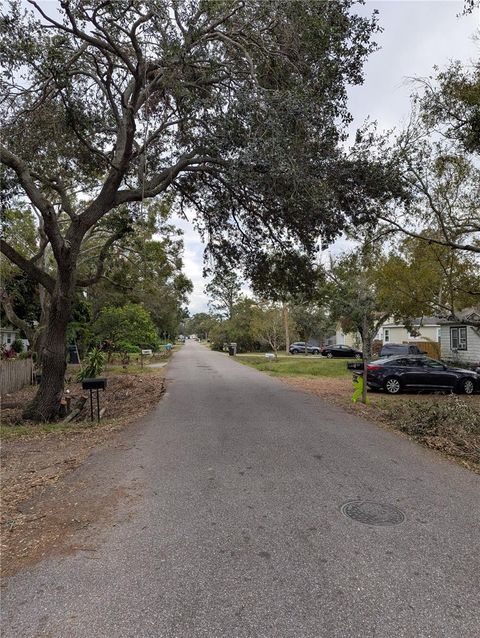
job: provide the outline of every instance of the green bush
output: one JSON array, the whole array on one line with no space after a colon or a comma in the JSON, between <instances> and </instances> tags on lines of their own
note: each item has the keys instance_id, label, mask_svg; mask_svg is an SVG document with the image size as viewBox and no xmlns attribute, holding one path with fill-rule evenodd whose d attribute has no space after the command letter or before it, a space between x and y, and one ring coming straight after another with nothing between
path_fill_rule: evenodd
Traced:
<instances>
[{"instance_id":1,"label":"green bush","mask_svg":"<svg viewBox=\"0 0 480 638\"><path fill-rule=\"evenodd\" d=\"M11 348L18 354L23 352L24 351L24 347L23 343L21 339L15 339L11 345Z\"/></svg>"},{"instance_id":2,"label":"green bush","mask_svg":"<svg viewBox=\"0 0 480 638\"><path fill-rule=\"evenodd\" d=\"M31 352L33 351L23 351L25 352L20 352L17 358L20 359L27 359L32 358L33 353Z\"/></svg>"},{"instance_id":3,"label":"green bush","mask_svg":"<svg viewBox=\"0 0 480 638\"><path fill-rule=\"evenodd\" d=\"M77 378L80 381L86 378L94 378L101 374L104 368L106 362L107 356L105 353L98 348L93 348L87 355L86 360L86 364L85 366L78 375Z\"/></svg>"},{"instance_id":4,"label":"green bush","mask_svg":"<svg viewBox=\"0 0 480 638\"><path fill-rule=\"evenodd\" d=\"M139 347L127 341L120 341L120 342L116 344L116 350L119 352L133 354L140 354L141 350Z\"/></svg>"}]
</instances>

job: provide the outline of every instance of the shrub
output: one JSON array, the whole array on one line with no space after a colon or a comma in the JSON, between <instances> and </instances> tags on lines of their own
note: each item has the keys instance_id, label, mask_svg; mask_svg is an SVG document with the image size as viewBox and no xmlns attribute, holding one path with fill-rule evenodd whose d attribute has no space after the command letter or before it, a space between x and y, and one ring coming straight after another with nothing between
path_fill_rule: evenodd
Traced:
<instances>
[{"instance_id":1,"label":"shrub","mask_svg":"<svg viewBox=\"0 0 480 638\"><path fill-rule=\"evenodd\" d=\"M24 345L21 339L15 339L11 345L11 348L18 354L23 352L24 350Z\"/></svg>"},{"instance_id":2,"label":"shrub","mask_svg":"<svg viewBox=\"0 0 480 638\"><path fill-rule=\"evenodd\" d=\"M80 381L86 378L94 378L101 374L105 365L106 361L107 355L98 348L93 348L88 354L86 360L86 364L85 366L78 375L77 378Z\"/></svg>"},{"instance_id":3,"label":"shrub","mask_svg":"<svg viewBox=\"0 0 480 638\"><path fill-rule=\"evenodd\" d=\"M117 351L123 353L134 354L138 354L141 352L141 348L127 341L120 341L116 346Z\"/></svg>"},{"instance_id":4,"label":"shrub","mask_svg":"<svg viewBox=\"0 0 480 638\"><path fill-rule=\"evenodd\" d=\"M19 359L27 359L32 358L33 353L31 352L33 351L26 351L19 353L18 358Z\"/></svg>"}]
</instances>

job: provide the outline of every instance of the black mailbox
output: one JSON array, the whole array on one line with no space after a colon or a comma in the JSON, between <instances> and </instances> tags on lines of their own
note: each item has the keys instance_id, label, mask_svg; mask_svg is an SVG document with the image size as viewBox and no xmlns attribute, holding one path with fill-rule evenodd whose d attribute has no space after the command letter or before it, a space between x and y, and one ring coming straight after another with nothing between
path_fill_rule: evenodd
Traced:
<instances>
[{"instance_id":1,"label":"black mailbox","mask_svg":"<svg viewBox=\"0 0 480 638\"><path fill-rule=\"evenodd\" d=\"M90 390L97 389L105 389L107 385L107 378L85 378L82 382L82 388Z\"/></svg>"},{"instance_id":2,"label":"black mailbox","mask_svg":"<svg viewBox=\"0 0 480 638\"><path fill-rule=\"evenodd\" d=\"M107 383L107 378L86 378L82 380L82 388L90 391L90 404L91 420L94 421L93 400L93 391L96 390L97 416L97 421L100 421L100 406L99 391L100 389L105 390Z\"/></svg>"}]
</instances>

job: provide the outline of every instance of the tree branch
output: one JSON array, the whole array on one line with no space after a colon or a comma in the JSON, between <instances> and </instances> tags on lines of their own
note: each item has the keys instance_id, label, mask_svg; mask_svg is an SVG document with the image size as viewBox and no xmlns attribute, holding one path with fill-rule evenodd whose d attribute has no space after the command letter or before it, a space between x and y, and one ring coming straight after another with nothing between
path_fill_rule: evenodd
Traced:
<instances>
[{"instance_id":1,"label":"tree branch","mask_svg":"<svg viewBox=\"0 0 480 638\"><path fill-rule=\"evenodd\" d=\"M408 236L422 240L432 245L432 243L452 248L458 250L466 251L480 254L480 247L473 244L462 244L446 239L444 240L436 239L432 237L428 237L412 231L409 231L397 222L386 217L379 216L379 219L391 225Z\"/></svg>"},{"instance_id":2,"label":"tree branch","mask_svg":"<svg viewBox=\"0 0 480 638\"><path fill-rule=\"evenodd\" d=\"M6 291L2 290L0 294L1 302L6 316L9 322L24 332L31 345L33 345L35 338L35 329L29 324L18 316L14 311L11 299Z\"/></svg>"},{"instance_id":3,"label":"tree branch","mask_svg":"<svg viewBox=\"0 0 480 638\"><path fill-rule=\"evenodd\" d=\"M106 259L110 249L114 243L130 232L130 228L126 226L118 230L117 232L110 236L101 249L99 256L95 275L87 279L82 280L82 279L77 280L77 286L82 287L87 287L96 283L102 278Z\"/></svg>"},{"instance_id":4,"label":"tree branch","mask_svg":"<svg viewBox=\"0 0 480 638\"><path fill-rule=\"evenodd\" d=\"M12 247L2 239L0 239L0 250L10 261L16 265L28 276L33 280L40 284L51 294L53 293L56 283L54 278L44 271L39 268L31 261L26 259Z\"/></svg>"}]
</instances>

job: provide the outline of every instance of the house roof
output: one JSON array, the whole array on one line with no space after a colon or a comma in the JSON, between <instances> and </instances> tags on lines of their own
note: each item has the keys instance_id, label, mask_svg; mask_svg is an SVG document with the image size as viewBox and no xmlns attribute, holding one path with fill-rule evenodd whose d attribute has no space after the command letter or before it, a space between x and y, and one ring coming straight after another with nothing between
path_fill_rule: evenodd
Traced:
<instances>
[{"instance_id":1,"label":"house roof","mask_svg":"<svg viewBox=\"0 0 480 638\"><path fill-rule=\"evenodd\" d=\"M0 327L0 332L4 333L5 332L9 333L14 332L20 332L20 330L10 325L7 325Z\"/></svg>"},{"instance_id":2,"label":"house roof","mask_svg":"<svg viewBox=\"0 0 480 638\"><path fill-rule=\"evenodd\" d=\"M467 308L457 312L455 317L451 316L447 318L440 319L440 324L457 324L462 323L463 320L468 321L466 320L475 321L480 321L480 305L468 308Z\"/></svg>"},{"instance_id":3,"label":"house roof","mask_svg":"<svg viewBox=\"0 0 480 638\"><path fill-rule=\"evenodd\" d=\"M410 322L411 325L417 327L432 326L436 326L440 325L441 321L439 317L431 316L424 316L411 319ZM406 323L396 322L386 322L382 327L404 327Z\"/></svg>"}]
</instances>

